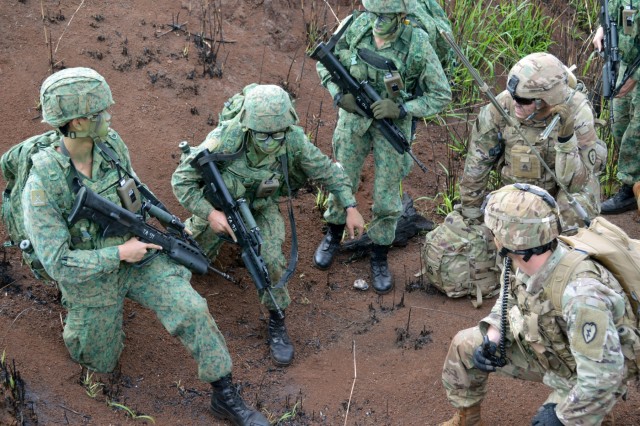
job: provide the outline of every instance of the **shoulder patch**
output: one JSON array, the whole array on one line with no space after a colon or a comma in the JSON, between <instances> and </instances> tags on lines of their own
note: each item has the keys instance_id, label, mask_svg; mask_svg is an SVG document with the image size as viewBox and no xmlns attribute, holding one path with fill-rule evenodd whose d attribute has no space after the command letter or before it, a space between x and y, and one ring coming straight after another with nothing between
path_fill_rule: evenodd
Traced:
<instances>
[{"instance_id":1,"label":"shoulder patch","mask_svg":"<svg viewBox=\"0 0 640 426\"><path fill-rule=\"evenodd\" d=\"M588 157L589 161L592 166L595 165L596 161L596 153L595 149L591 149L588 153Z\"/></svg>"},{"instance_id":2,"label":"shoulder patch","mask_svg":"<svg viewBox=\"0 0 640 426\"><path fill-rule=\"evenodd\" d=\"M31 205L34 206L42 206L46 205L46 198L44 190L40 189L35 189L30 192L30 197Z\"/></svg>"},{"instance_id":3,"label":"shoulder patch","mask_svg":"<svg viewBox=\"0 0 640 426\"><path fill-rule=\"evenodd\" d=\"M578 311L573 329L573 335L571 339L571 344L575 351L595 361L602 361L604 353L604 347L609 319L607 313L601 310L587 306L581 306Z\"/></svg>"}]
</instances>

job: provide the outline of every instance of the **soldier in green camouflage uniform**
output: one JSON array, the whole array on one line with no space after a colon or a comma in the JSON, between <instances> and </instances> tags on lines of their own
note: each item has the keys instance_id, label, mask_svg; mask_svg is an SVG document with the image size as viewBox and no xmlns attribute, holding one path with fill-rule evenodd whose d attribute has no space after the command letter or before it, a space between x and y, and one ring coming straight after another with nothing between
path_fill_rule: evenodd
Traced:
<instances>
[{"instance_id":1,"label":"soldier in green camouflage uniform","mask_svg":"<svg viewBox=\"0 0 640 426\"><path fill-rule=\"evenodd\" d=\"M335 55L357 81L367 80L382 98L372 105L375 119L391 119L411 141L412 118L426 117L440 112L451 100L450 88L439 61L429 41L429 35L421 29L407 24L405 19L410 3L405 0L364 0L365 13L357 15L335 47ZM373 150L375 173L373 188L373 217L367 231L374 245L371 260L372 284L375 291L381 294L388 293L393 287L393 280L387 264L388 249L394 239L397 222L402 212L400 183L409 172L412 162L409 154L399 155L373 124L374 120L358 115L353 94L341 93L338 86L330 80L330 73L318 62L317 69L322 83L329 91L340 109L338 122L333 137L334 158L343 165L355 192L358 188L363 164L369 153ZM329 224L329 230L316 251L314 262L319 269L329 268L339 246L345 224L345 214L339 200L330 195L325 218ZM400 83L396 86L384 84L386 75Z\"/></svg>"},{"instance_id":2,"label":"soldier in green camouflage uniform","mask_svg":"<svg viewBox=\"0 0 640 426\"><path fill-rule=\"evenodd\" d=\"M341 167L333 162L308 140L302 128L296 125L298 118L287 92L275 85L258 85L252 84L244 88L244 101L238 114L227 121L222 114L220 125L210 133L202 143L183 159L171 178L174 193L182 205L194 215L185 224L193 231L193 235L211 259L215 259L224 240L216 234L233 234L223 212L215 208L206 199L203 193L203 178L191 165L191 161L204 149L219 155L231 155L233 159L221 160L219 167L226 186L234 199L245 198L261 232L264 241L261 251L273 284L278 282L285 271L285 258L281 248L285 237L285 225L278 204L281 195L287 195L286 178L293 190L301 188L311 179L324 185L338 201L346 216L347 226L352 239L355 231L362 233L364 222L355 205L350 184ZM285 366L292 362L294 351L284 323L267 292L259 291L260 301L270 310L268 330L271 355L276 365ZM285 309L291 302L286 286L271 289L278 307ZM271 191L260 190L269 181L280 184ZM283 157L287 162L287 176L282 165Z\"/></svg>"},{"instance_id":3,"label":"soldier in green camouflage uniform","mask_svg":"<svg viewBox=\"0 0 640 426\"><path fill-rule=\"evenodd\" d=\"M590 220L600 212L600 186L598 178L606 162L606 147L597 139L591 105L585 95L568 84L574 78L556 57L547 53L533 53L520 60L511 70L508 77L508 89L499 94L496 98L505 111L518 122L520 131L535 148L558 179L585 210ZM473 126L463 176L460 183L461 212L466 219L482 219L480 206L488 190L490 172L494 167L499 170L503 185L518 182L533 184L542 187L556 197L561 207L563 226L567 229L584 225L553 178L543 167L522 137L495 108L492 103L481 109ZM560 114L561 122L545 141L540 140L540 135L556 113ZM571 100L565 101L573 93Z\"/></svg>"},{"instance_id":4,"label":"soldier in green camouflage uniform","mask_svg":"<svg viewBox=\"0 0 640 426\"><path fill-rule=\"evenodd\" d=\"M635 318L627 297L615 277L601 265L587 258L566 277L566 286L561 298L561 309L556 312L551 301L551 284L556 282L554 272L569 250L557 237L561 231L558 205L548 192L533 185L513 184L491 193L484 209L484 222L494 234L496 244L507 259L502 277L503 291L490 314L475 327L461 331L454 337L444 364L442 378L449 402L459 411L446 425L480 425L480 405L485 395L489 373L495 371L499 374L547 384L553 391L533 418L532 425L599 425L626 389L626 381L637 373L635 348L639 342L635 329ZM501 329L504 325L504 359L501 355ZM504 296L507 303L504 312L502 306Z\"/></svg>"},{"instance_id":5,"label":"soldier in green camouflage uniform","mask_svg":"<svg viewBox=\"0 0 640 426\"><path fill-rule=\"evenodd\" d=\"M96 142L103 142L117 154L121 167L135 177L126 145L115 131L109 128L111 117L107 111L113 101L110 89L101 75L89 68L71 68L53 74L43 82L40 95L44 122L58 129L53 143L33 156L33 166L23 193L25 228L35 253L49 275L57 282L62 294L62 304L68 311L64 327L63 338L72 358L89 369L103 373L111 372L116 365L124 346L122 323L124 299L129 298L154 311L165 328L182 342L197 362L199 379L213 384L212 408L216 417L229 419L236 425L269 424L262 414L245 406L231 381L231 360L223 337L209 312L207 302L189 285L190 271L172 261L162 253L144 267L136 267L135 263L143 259L149 250L163 247L145 243L130 235L122 237L104 237L96 223L84 218L71 226L66 223L74 200L71 182L75 178L91 190L120 205L117 189L121 172L114 163L103 156Z\"/></svg>"},{"instance_id":6,"label":"soldier in green camouflage uniform","mask_svg":"<svg viewBox=\"0 0 640 426\"><path fill-rule=\"evenodd\" d=\"M609 214L615 214L634 209L636 205L633 188L636 183L640 184L640 86L636 84L640 77L640 68L638 68L621 88L618 94L613 100L612 112L614 120L612 131L615 142L619 149L617 177L622 184L618 193L602 204L602 213ZM640 18L638 14L638 3L620 0L610 0L608 4L610 17L617 23L618 33L618 46L621 59L618 74L618 86L630 64L634 62L640 54ZM598 27L593 42L597 50L601 52L604 35L603 27ZM640 193L636 185L636 192Z\"/></svg>"}]
</instances>

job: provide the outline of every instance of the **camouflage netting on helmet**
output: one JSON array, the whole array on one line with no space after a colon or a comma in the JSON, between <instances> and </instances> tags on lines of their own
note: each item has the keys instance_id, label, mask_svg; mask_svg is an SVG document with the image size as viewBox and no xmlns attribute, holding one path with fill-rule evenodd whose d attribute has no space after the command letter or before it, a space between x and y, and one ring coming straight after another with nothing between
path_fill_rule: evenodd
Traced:
<instances>
[{"instance_id":1,"label":"camouflage netting on helmet","mask_svg":"<svg viewBox=\"0 0 640 426\"><path fill-rule=\"evenodd\" d=\"M114 103L110 89L104 78L97 72L89 68L78 67L65 69L50 76L43 82L40 93L43 121L56 128L60 127L76 118L86 117L100 112L110 107Z\"/></svg>"},{"instance_id":2,"label":"camouflage netting on helmet","mask_svg":"<svg viewBox=\"0 0 640 426\"><path fill-rule=\"evenodd\" d=\"M240 112L240 121L243 127L256 131L270 133L282 130L297 123L298 118L288 93L280 87L275 85L258 85L246 91L242 109Z\"/></svg>"},{"instance_id":3,"label":"camouflage netting on helmet","mask_svg":"<svg viewBox=\"0 0 640 426\"><path fill-rule=\"evenodd\" d=\"M525 185L530 191L520 189L513 185L509 185L489 194L484 211L484 223L493 233L496 238L505 248L514 251L531 249L542 246L554 240L560 233L560 215L554 199L542 188L532 185ZM547 201L539 194L545 194Z\"/></svg>"},{"instance_id":4,"label":"camouflage netting on helmet","mask_svg":"<svg viewBox=\"0 0 640 426\"><path fill-rule=\"evenodd\" d=\"M469 295L476 298L472 302L476 307L480 306L483 297L488 298L497 295L499 291L499 270L496 264L497 251L490 231L483 225L468 225L458 211L453 211L447 216L442 224L432 231L428 233L422 251L422 258L425 266L427 279L434 287L443 292L449 297L457 298Z\"/></svg>"},{"instance_id":5,"label":"camouflage netting on helmet","mask_svg":"<svg viewBox=\"0 0 640 426\"><path fill-rule=\"evenodd\" d=\"M371 12L378 13L407 13L409 8L407 4L408 3L415 0L363 0L363 5L366 10Z\"/></svg>"},{"instance_id":6,"label":"camouflage netting on helmet","mask_svg":"<svg viewBox=\"0 0 640 426\"><path fill-rule=\"evenodd\" d=\"M507 85L511 91L512 78L516 77L518 82L515 88L515 94L520 97L528 99L541 99L550 105L555 105L563 103L566 99L568 95L568 80L569 76L566 68L562 62L552 54L541 52L537 52L526 56L516 63L510 71L507 80Z\"/></svg>"}]
</instances>

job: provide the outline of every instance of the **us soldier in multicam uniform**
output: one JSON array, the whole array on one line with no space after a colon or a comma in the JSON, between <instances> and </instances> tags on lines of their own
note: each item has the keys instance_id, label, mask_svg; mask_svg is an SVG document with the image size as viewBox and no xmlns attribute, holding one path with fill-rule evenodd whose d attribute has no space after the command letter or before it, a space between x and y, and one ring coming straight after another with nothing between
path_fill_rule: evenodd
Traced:
<instances>
[{"instance_id":1,"label":"us soldier in multicam uniform","mask_svg":"<svg viewBox=\"0 0 640 426\"><path fill-rule=\"evenodd\" d=\"M211 259L215 259L224 241L217 234L234 235L223 212L214 208L204 197L202 176L189 164L204 148L215 154L234 155L234 159L220 162L221 174L233 199L245 198L260 230L264 241L261 251L273 284L279 281L285 270L286 262L282 250L285 234L285 227L278 203L280 196L287 193L285 182L288 178L292 190L299 189L311 179L323 184L332 194L345 212L348 231L352 239L356 232L363 233L364 221L356 207L350 184L341 167L333 162L309 141L302 128L296 125L298 118L287 92L275 85L258 85L252 84L243 89L245 96L242 108L235 117L221 122L200 145L185 156L171 178L174 193L182 205L194 215L185 222L192 231L195 238ZM270 311L268 330L271 355L275 365L288 366L294 358L294 349L287 332L284 319L280 317L273 302L265 291L260 291L259 296L261 301ZM275 301L284 311L291 301L286 285L281 288L271 288ZM261 191L261 184L268 181L280 183L275 191ZM285 155L288 171L286 177L281 160Z\"/></svg>"},{"instance_id":2,"label":"us soldier in multicam uniform","mask_svg":"<svg viewBox=\"0 0 640 426\"><path fill-rule=\"evenodd\" d=\"M533 53L520 60L511 70L508 76L507 89L497 96L497 100L508 113L517 120L521 132L536 149L559 180L582 206L590 219L598 215L600 207L600 187L598 176L606 161L606 147L598 140L595 130L592 109L585 95L568 84L573 77L557 57L547 53ZM489 104L481 109L473 126L463 175L460 182L461 212L466 219L482 219L480 207L487 192L491 170L498 167L503 185L518 182L534 184L550 192L559 201L564 229L585 225L568 203L566 195L560 191L557 183L544 168L515 128L511 127L493 105ZM561 115L561 122L545 141L540 141L540 135L556 113ZM573 93L571 100L566 99Z\"/></svg>"},{"instance_id":3,"label":"us soldier in multicam uniform","mask_svg":"<svg viewBox=\"0 0 640 426\"><path fill-rule=\"evenodd\" d=\"M532 424L537 426L572 425L599 425L626 389L626 381L637 373L633 348L639 341L634 329L635 319L628 299L619 283L608 270L588 258L569 274L561 301L561 310L554 311L550 296L553 273L569 249L557 239L561 231L560 212L554 199L544 190L533 185L513 184L489 194L484 211L484 222L494 235L496 244L506 258L502 281L508 280L508 292L499 298L490 314L475 327L460 331L453 339L443 368L442 379L448 400L458 411L445 425L481 425L481 408L490 371L524 380L542 382L554 390L533 418ZM501 324L504 324L505 359L500 356ZM505 296L507 304L506 309L501 308ZM501 368L498 360L506 360Z\"/></svg>"},{"instance_id":4,"label":"us soldier in multicam uniform","mask_svg":"<svg viewBox=\"0 0 640 426\"><path fill-rule=\"evenodd\" d=\"M621 88L613 101L612 113L614 120L612 130L615 142L619 149L617 177L622 184L617 194L602 203L602 213L607 214L621 213L636 208L636 200L639 211L640 209L640 87L637 82L640 78L640 68L638 68ZM638 3L621 0L608 0L610 18L617 23L618 33L618 46L621 59L618 74L617 84L619 85L627 68L640 56L640 18L638 14ZM598 27L592 43L598 51L602 51L604 34L603 27Z\"/></svg>"},{"instance_id":5,"label":"us soldier in multicam uniform","mask_svg":"<svg viewBox=\"0 0 640 426\"><path fill-rule=\"evenodd\" d=\"M406 24L409 0L363 0L365 13L358 15L335 46L335 55L357 81L367 80L382 98L372 105L375 119L392 119L410 141L413 117L426 117L440 112L451 101L451 91L439 60L430 44L428 35L422 29ZM318 62L317 69L322 84L329 90L339 108L339 117L333 137L334 158L343 165L352 185L353 192L357 191L364 162L369 153L373 150L375 173L373 188L373 217L367 231L374 245L371 257L372 286L377 293L386 294L393 288L393 280L387 264L387 253L394 239L397 222L402 213L400 183L409 171L412 163L409 154L399 155L373 124L373 120L357 114L354 95L341 92L337 85L330 81L330 75L322 64ZM325 218L329 224L329 230L317 249L313 259L319 269L328 269L340 244L344 228L345 216L342 204L335 196L330 195ZM389 75L388 81L399 81L397 92L390 92L385 84L385 75Z\"/></svg>"},{"instance_id":6,"label":"us soldier in multicam uniform","mask_svg":"<svg viewBox=\"0 0 640 426\"><path fill-rule=\"evenodd\" d=\"M120 205L117 189L120 173L115 164L102 156L95 142L105 142L117 155L121 166L135 177L127 147L117 133L109 128L111 119L108 108L114 103L110 89L103 77L90 68L70 68L53 74L44 81L40 93L43 121L57 129L56 141L33 156L33 166L23 193L25 228L37 256L50 276L57 282L62 294L62 304L68 311L65 321L63 338L72 358L88 369L102 373L113 372L124 346L122 323L124 299L129 298L154 311L165 328L182 342L198 363L198 378L213 385L211 407L216 417L230 420L235 425L270 425L262 414L246 406L232 383L231 375L232 363L223 337L209 312L207 303L190 285L191 272L162 254L143 267L136 267L135 263L143 259L149 250L162 248L156 245L145 243L132 236L104 238L96 223L83 219L70 227L67 222L74 199L70 181L76 177L91 190Z\"/></svg>"}]
</instances>

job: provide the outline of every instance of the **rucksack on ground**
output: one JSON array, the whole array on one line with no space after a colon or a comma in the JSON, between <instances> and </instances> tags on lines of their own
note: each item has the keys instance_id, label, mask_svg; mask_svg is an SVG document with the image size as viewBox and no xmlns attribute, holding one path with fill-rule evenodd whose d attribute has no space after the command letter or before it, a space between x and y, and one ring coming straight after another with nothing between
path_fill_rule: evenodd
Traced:
<instances>
[{"instance_id":1,"label":"rucksack on ground","mask_svg":"<svg viewBox=\"0 0 640 426\"><path fill-rule=\"evenodd\" d=\"M614 275L628 296L636 321L640 321L640 240L632 239L627 235L625 231L602 217L595 217L588 228L580 228L574 236L558 236L559 239L575 250L562 259L553 274L550 298L556 310L561 310L561 300L569 278L572 273L584 259L588 257L602 265Z\"/></svg>"},{"instance_id":2,"label":"rucksack on ground","mask_svg":"<svg viewBox=\"0 0 640 426\"><path fill-rule=\"evenodd\" d=\"M481 306L483 298L489 298L498 294L500 290L499 278L500 272L496 264L497 250L491 233L485 225L468 225L460 213L455 210L448 214L443 223L427 234L424 245L421 252L424 268L428 281L435 287L449 297L454 298L469 296L473 297L472 304L476 307Z\"/></svg>"},{"instance_id":3,"label":"rucksack on ground","mask_svg":"<svg viewBox=\"0 0 640 426\"><path fill-rule=\"evenodd\" d=\"M48 275L37 258L33 255L33 251L28 244L28 238L24 226L22 202L22 193L32 167L32 156L45 147L51 145L57 138L54 130L32 137L10 148L0 159L0 166L6 185L3 195L1 214L4 225L10 239L3 245L8 246L21 246L24 261L32 270L37 279L52 280Z\"/></svg>"}]
</instances>

